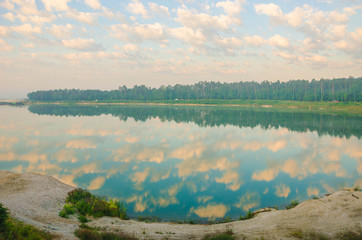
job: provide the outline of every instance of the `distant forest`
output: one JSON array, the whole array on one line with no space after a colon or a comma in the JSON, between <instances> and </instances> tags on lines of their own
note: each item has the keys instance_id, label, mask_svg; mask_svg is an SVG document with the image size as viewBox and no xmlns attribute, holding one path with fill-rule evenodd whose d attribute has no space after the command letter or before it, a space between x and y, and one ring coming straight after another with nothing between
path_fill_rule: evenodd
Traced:
<instances>
[{"instance_id":1,"label":"distant forest","mask_svg":"<svg viewBox=\"0 0 362 240\"><path fill-rule=\"evenodd\" d=\"M291 80L287 82L274 82L264 81L260 83L254 82L241 82L231 83L209 82L202 81L192 85L183 85L177 84L173 86L162 86L158 88L151 88L143 85L139 86L135 85L132 89L122 85L118 90L103 91L101 90L86 90L72 89L39 91L28 93L28 99L35 101L95 101L138 100L190 100L213 99L227 100L231 99L250 100L281 100L304 101L342 101L340 102L353 101L358 102L362 101L362 77L355 78L349 77L350 78L326 79L314 80L310 81L304 80Z\"/></svg>"}]
</instances>

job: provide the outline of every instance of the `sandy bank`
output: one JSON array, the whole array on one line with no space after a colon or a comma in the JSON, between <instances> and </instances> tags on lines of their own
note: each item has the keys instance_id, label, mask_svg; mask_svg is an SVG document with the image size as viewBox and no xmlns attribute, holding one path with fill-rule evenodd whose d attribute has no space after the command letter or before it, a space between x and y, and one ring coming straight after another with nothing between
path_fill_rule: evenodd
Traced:
<instances>
[{"instance_id":1,"label":"sandy bank","mask_svg":"<svg viewBox=\"0 0 362 240\"><path fill-rule=\"evenodd\" d=\"M130 220L126 221L113 218L104 217L91 222L87 225L94 226L99 226L112 231L121 231L142 239L201 239L205 235L232 229L237 239L287 239L299 239L290 235L298 231L304 234L313 233L322 234L331 239L339 239L341 233L349 232L362 233L362 191L339 191L322 198L303 202L291 210L282 210L260 213L250 220L213 225L197 225L162 223L146 223ZM73 233L80 223L75 219L65 219L57 216L63 205L67 194L73 187L66 185L51 177L30 173L12 173L5 171L0 171L0 202L10 209L12 215L25 222L36 226L41 229L46 229L58 235L60 239L75 239Z\"/></svg>"}]
</instances>

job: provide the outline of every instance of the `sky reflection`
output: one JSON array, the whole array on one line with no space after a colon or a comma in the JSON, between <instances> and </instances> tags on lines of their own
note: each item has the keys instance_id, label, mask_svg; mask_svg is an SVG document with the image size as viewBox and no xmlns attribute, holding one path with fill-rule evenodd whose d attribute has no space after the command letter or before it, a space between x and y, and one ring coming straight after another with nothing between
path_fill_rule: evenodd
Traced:
<instances>
[{"instance_id":1,"label":"sky reflection","mask_svg":"<svg viewBox=\"0 0 362 240\"><path fill-rule=\"evenodd\" d=\"M259 125L252 127L242 127L230 125L218 126L200 126L194 122L165 121L162 115L149 118L145 121L138 121L133 118L122 120L116 116L109 115L73 117L38 115L32 114L25 108L0 107L0 117L0 130L0 169L22 172L37 172L53 176L70 185L89 189L98 194L118 198L128 204L128 211L131 216L146 215L158 216L162 219L215 219L229 216L235 218L248 211L267 206L280 206L294 199L302 200L347 186L362 185L362 140L355 136L343 137L319 134L315 131L308 130L301 132L293 131L285 127L277 127L264 128Z\"/></svg>"}]
</instances>

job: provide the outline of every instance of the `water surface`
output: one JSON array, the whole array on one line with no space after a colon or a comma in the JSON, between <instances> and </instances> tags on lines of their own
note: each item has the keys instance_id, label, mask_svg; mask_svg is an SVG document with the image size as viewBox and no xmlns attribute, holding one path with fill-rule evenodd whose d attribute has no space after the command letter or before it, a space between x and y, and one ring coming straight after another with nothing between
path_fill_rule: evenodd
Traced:
<instances>
[{"instance_id":1,"label":"water surface","mask_svg":"<svg viewBox=\"0 0 362 240\"><path fill-rule=\"evenodd\" d=\"M270 109L254 109L230 107L120 106L74 106L34 105L27 108L0 107L0 169L21 172L38 172L52 176L71 185L88 189L97 194L117 198L127 203L129 216L156 216L164 220L206 220L230 217L235 219L249 211L268 206L284 206L294 199L303 200L345 187L362 186L362 118L355 116L277 111Z\"/></svg>"}]
</instances>

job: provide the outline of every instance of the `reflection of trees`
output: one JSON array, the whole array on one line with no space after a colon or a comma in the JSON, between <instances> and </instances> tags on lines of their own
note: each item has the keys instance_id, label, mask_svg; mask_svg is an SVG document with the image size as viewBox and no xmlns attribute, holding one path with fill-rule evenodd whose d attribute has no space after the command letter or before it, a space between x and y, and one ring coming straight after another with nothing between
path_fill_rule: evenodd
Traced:
<instances>
[{"instance_id":1,"label":"reflection of trees","mask_svg":"<svg viewBox=\"0 0 362 240\"><path fill-rule=\"evenodd\" d=\"M97 116L103 114L108 114L119 117L120 120L125 121L130 117L137 121L145 121L152 118L158 118L162 121L191 122L203 127L210 126L222 126L229 125L241 127L255 127L260 125L263 129L284 127L290 130L299 132L312 131L317 131L319 135L327 134L332 136L347 137L355 136L360 138L362 134L361 122L362 118L358 116L336 115L302 112L282 112L269 109L265 109L261 110L253 108L224 108L212 107L148 106L116 106L112 105L90 106L70 106L48 105L32 105L28 108L30 112L42 115L69 116Z\"/></svg>"}]
</instances>

